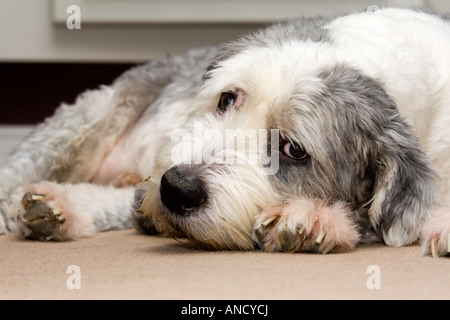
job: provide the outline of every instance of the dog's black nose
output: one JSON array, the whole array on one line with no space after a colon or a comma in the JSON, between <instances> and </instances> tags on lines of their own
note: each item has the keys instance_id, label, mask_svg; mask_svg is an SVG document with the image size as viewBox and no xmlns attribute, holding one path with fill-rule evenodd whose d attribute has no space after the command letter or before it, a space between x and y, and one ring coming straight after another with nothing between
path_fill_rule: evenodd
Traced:
<instances>
[{"instance_id":1,"label":"dog's black nose","mask_svg":"<svg viewBox=\"0 0 450 320\"><path fill-rule=\"evenodd\" d=\"M194 170L190 170L189 167L181 166L175 166L165 172L161 179L160 192L161 201L168 209L174 213L182 215L188 215L195 209L201 206L205 201L207 197L206 192L203 185L196 175Z\"/></svg>"}]
</instances>

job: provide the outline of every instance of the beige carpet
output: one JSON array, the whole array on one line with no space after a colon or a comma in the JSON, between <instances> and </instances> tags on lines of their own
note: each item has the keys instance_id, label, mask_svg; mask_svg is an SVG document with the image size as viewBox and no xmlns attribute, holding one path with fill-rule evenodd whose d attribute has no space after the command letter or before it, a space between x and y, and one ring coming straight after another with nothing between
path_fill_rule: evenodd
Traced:
<instances>
[{"instance_id":1,"label":"beige carpet","mask_svg":"<svg viewBox=\"0 0 450 320\"><path fill-rule=\"evenodd\" d=\"M215 252L191 249L186 243L167 238L141 235L132 230L103 232L94 237L66 243L50 242L43 243L21 240L13 235L0 236L0 299L226 299L267 299L272 300L289 299L450 299L450 258L436 259L420 256L420 247L390 248L380 244L364 245L349 253L328 255L306 254L268 253L259 251L247 252ZM67 268L72 265L79 267L78 271L67 273ZM68 287L80 285L80 289L69 289ZM372 287L379 285L379 289L368 289ZM376 265L375 269L367 268Z\"/></svg>"}]
</instances>

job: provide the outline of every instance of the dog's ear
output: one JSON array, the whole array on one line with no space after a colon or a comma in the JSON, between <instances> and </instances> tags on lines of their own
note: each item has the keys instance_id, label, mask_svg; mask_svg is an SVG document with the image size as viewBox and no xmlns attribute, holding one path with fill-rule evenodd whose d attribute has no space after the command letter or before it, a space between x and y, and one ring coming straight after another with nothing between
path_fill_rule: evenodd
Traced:
<instances>
[{"instance_id":1,"label":"dog's ear","mask_svg":"<svg viewBox=\"0 0 450 320\"><path fill-rule=\"evenodd\" d=\"M331 69L324 70L320 76L326 86L332 102L327 104L338 106L334 109L343 110L344 117L340 119L343 127L354 128L346 134L341 132L340 137L341 141L347 138L356 151L361 151L352 155L357 158L361 161L367 161L365 170L371 181L371 190L367 189L369 199L365 198L371 225L387 245L400 246L410 244L418 239L422 223L427 217L435 202L434 180L435 176L427 158L410 126L402 119L394 99L384 90L383 84L346 65L340 64ZM345 126L346 119L351 119L350 125ZM355 136L360 140L354 140Z\"/></svg>"},{"instance_id":2,"label":"dog's ear","mask_svg":"<svg viewBox=\"0 0 450 320\"><path fill-rule=\"evenodd\" d=\"M397 111L390 119L376 143L375 158L372 165L374 169L375 181L372 198L368 212L371 225L378 233L386 244L392 246L401 246L410 244L417 240L420 234L421 225L426 219L435 202L434 180L435 176L424 152L421 148L417 139L410 128L400 117Z\"/></svg>"}]
</instances>

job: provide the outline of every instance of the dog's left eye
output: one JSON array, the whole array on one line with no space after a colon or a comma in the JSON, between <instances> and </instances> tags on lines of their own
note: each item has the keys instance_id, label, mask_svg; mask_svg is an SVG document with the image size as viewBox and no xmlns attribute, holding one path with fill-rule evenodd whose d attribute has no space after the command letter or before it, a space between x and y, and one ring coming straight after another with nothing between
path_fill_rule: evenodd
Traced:
<instances>
[{"instance_id":1,"label":"dog's left eye","mask_svg":"<svg viewBox=\"0 0 450 320\"><path fill-rule=\"evenodd\" d=\"M285 155L292 159L297 160L303 160L307 157L307 153L303 147L297 144L289 142L287 142L280 148Z\"/></svg>"},{"instance_id":2,"label":"dog's left eye","mask_svg":"<svg viewBox=\"0 0 450 320\"><path fill-rule=\"evenodd\" d=\"M223 92L221 96L218 104L218 108L222 111L226 111L231 107L232 107L235 102L236 98L234 94L230 92Z\"/></svg>"}]
</instances>

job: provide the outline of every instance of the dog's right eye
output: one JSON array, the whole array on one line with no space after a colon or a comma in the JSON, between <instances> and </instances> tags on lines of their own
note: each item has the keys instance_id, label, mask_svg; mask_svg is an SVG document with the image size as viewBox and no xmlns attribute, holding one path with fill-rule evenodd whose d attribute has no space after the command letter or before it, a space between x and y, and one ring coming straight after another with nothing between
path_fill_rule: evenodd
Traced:
<instances>
[{"instance_id":1,"label":"dog's right eye","mask_svg":"<svg viewBox=\"0 0 450 320\"><path fill-rule=\"evenodd\" d=\"M221 96L218 104L218 108L222 111L226 111L231 107L234 105L236 98L234 94L230 92L223 92Z\"/></svg>"},{"instance_id":2,"label":"dog's right eye","mask_svg":"<svg viewBox=\"0 0 450 320\"><path fill-rule=\"evenodd\" d=\"M285 142L287 143L282 144L280 150L287 156L292 159L297 161L306 159L308 155L304 148L301 146L297 144L289 142Z\"/></svg>"}]
</instances>

